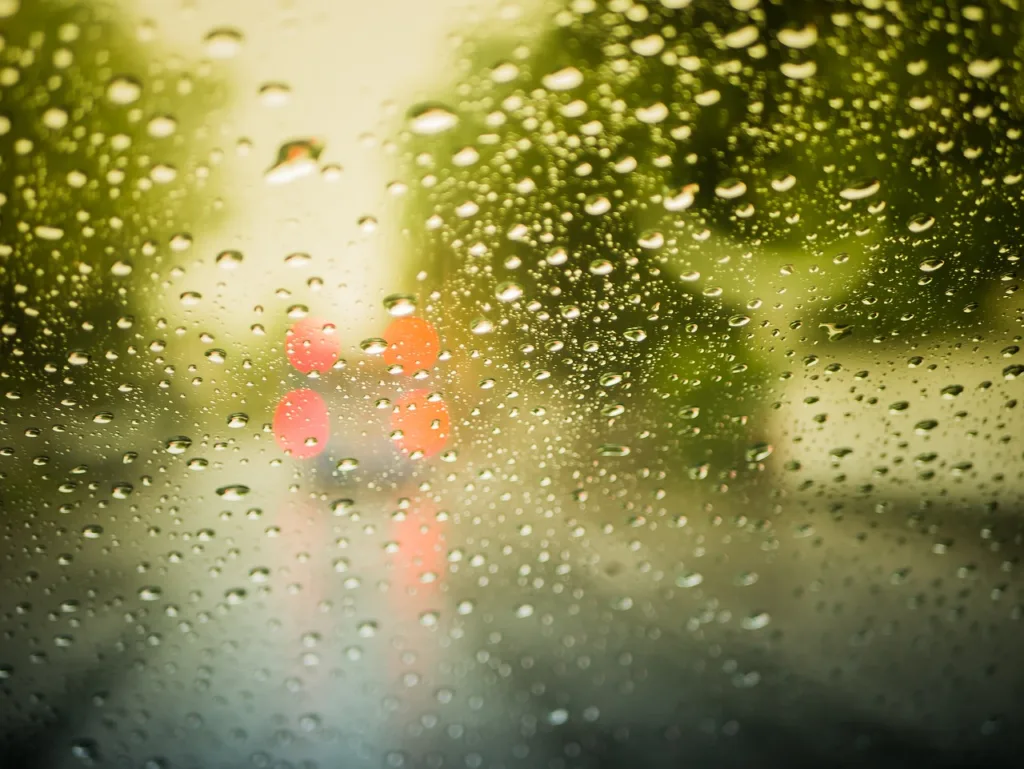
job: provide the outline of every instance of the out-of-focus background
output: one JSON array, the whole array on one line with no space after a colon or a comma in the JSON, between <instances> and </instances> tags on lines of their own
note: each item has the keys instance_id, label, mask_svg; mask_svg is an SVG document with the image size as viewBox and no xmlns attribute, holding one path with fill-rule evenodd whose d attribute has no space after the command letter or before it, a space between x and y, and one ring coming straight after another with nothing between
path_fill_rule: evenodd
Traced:
<instances>
[{"instance_id":1,"label":"out-of-focus background","mask_svg":"<svg viewBox=\"0 0 1024 769\"><path fill-rule=\"evenodd\" d=\"M0 755L14 767L216 767L1013 766L1021 746L1022 478L1020 240L1022 17L1011 3L932 4L653 0L474 2L0 0L0 526Z\"/></svg>"}]
</instances>

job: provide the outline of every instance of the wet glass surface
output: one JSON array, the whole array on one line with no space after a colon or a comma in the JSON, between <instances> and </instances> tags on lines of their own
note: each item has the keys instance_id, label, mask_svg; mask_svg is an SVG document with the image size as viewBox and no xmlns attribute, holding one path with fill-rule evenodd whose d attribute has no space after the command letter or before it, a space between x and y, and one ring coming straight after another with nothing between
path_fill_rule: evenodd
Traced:
<instances>
[{"instance_id":1,"label":"wet glass surface","mask_svg":"<svg viewBox=\"0 0 1024 769\"><path fill-rule=\"evenodd\" d=\"M0 0L0 765L28 769L359 768L1018 767L1024 723L1024 503L1021 245L1024 17L1016 2L556 0L357 3L353 0Z\"/></svg>"}]
</instances>

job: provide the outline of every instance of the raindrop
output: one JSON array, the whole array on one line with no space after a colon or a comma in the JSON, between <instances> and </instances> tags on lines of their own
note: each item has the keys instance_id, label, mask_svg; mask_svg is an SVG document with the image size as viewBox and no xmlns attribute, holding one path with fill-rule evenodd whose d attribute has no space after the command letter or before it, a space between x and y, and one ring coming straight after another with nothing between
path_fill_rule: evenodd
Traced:
<instances>
[{"instance_id":1,"label":"raindrop","mask_svg":"<svg viewBox=\"0 0 1024 769\"><path fill-rule=\"evenodd\" d=\"M227 426L234 429L243 428L248 424L249 418L247 414L240 412L229 414L227 421Z\"/></svg>"},{"instance_id":2,"label":"raindrop","mask_svg":"<svg viewBox=\"0 0 1024 769\"><path fill-rule=\"evenodd\" d=\"M433 135L445 132L455 127L459 122L458 116L443 105L435 104L425 104L413 108L409 114L409 125L413 133L420 135Z\"/></svg>"},{"instance_id":3,"label":"raindrop","mask_svg":"<svg viewBox=\"0 0 1024 769\"><path fill-rule=\"evenodd\" d=\"M512 282L505 282L498 285L496 292L496 297L503 302L515 302L523 296L523 289L519 284Z\"/></svg>"},{"instance_id":4,"label":"raindrop","mask_svg":"<svg viewBox=\"0 0 1024 769\"><path fill-rule=\"evenodd\" d=\"M494 325L488 318L480 317L473 320L471 328L472 333L479 335L490 334L494 329Z\"/></svg>"},{"instance_id":5,"label":"raindrop","mask_svg":"<svg viewBox=\"0 0 1024 769\"><path fill-rule=\"evenodd\" d=\"M142 90L141 84L135 79L125 76L118 76L109 81L106 92L108 100L117 105L127 105L135 102L140 98Z\"/></svg>"},{"instance_id":6,"label":"raindrop","mask_svg":"<svg viewBox=\"0 0 1024 769\"><path fill-rule=\"evenodd\" d=\"M767 443L758 443L747 449L746 456L747 462L760 462L767 458L773 453L774 449L772 445Z\"/></svg>"},{"instance_id":7,"label":"raindrop","mask_svg":"<svg viewBox=\"0 0 1024 769\"><path fill-rule=\"evenodd\" d=\"M735 30L725 35L723 40L726 46L730 48L737 49L745 48L751 45L759 39L759 30L757 26L750 24Z\"/></svg>"},{"instance_id":8,"label":"raindrop","mask_svg":"<svg viewBox=\"0 0 1024 769\"><path fill-rule=\"evenodd\" d=\"M226 250L219 253L216 259L216 265L222 269L229 270L235 269L242 264L244 258L242 252L235 250Z\"/></svg>"},{"instance_id":9,"label":"raindrop","mask_svg":"<svg viewBox=\"0 0 1024 769\"><path fill-rule=\"evenodd\" d=\"M549 90L556 91L564 91L573 89L582 84L584 77L582 72L575 67L570 66L546 75L542 78L542 85Z\"/></svg>"},{"instance_id":10,"label":"raindrop","mask_svg":"<svg viewBox=\"0 0 1024 769\"><path fill-rule=\"evenodd\" d=\"M169 115L157 115L150 119L147 125L147 132L154 138L165 138L174 134L177 129L177 120L173 117Z\"/></svg>"},{"instance_id":11,"label":"raindrop","mask_svg":"<svg viewBox=\"0 0 1024 769\"><path fill-rule=\"evenodd\" d=\"M601 196L590 196L586 201L584 205L585 211L590 215L602 215L608 212L611 208L611 203L607 197Z\"/></svg>"},{"instance_id":12,"label":"raindrop","mask_svg":"<svg viewBox=\"0 0 1024 769\"><path fill-rule=\"evenodd\" d=\"M267 107L276 108L285 106L289 103L291 96L291 89L287 84L276 82L262 84L258 91L258 97L261 104Z\"/></svg>"},{"instance_id":13,"label":"raindrop","mask_svg":"<svg viewBox=\"0 0 1024 769\"><path fill-rule=\"evenodd\" d=\"M403 294L393 294L388 296L383 300L383 304L389 315L393 317L405 317L411 315L416 311L417 303L414 296Z\"/></svg>"},{"instance_id":14,"label":"raindrop","mask_svg":"<svg viewBox=\"0 0 1024 769\"><path fill-rule=\"evenodd\" d=\"M929 230L935 223L935 217L927 214L922 213L914 216L908 221L907 226L910 232L917 234Z\"/></svg>"},{"instance_id":15,"label":"raindrop","mask_svg":"<svg viewBox=\"0 0 1024 769\"><path fill-rule=\"evenodd\" d=\"M715 187L715 195L723 199L734 199L740 197L746 193L747 187L745 183L738 179L729 179L721 183Z\"/></svg>"},{"instance_id":16,"label":"raindrop","mask_svg":"<svg viewBox=\"0 0 1024 769\"><path fill-rule=\"evenodd\" d=\"M865 199L874 195L880 190L881 184L879 180L875 179L860 181L856 184L841 190L839 194L844 200L853 201Z\"/></svg>"},{"instance_id":17,"label":"raindrop","mask_svg":"<svg viewBox=\"0 0 1024 769\"><path fill-rule=\"evenodd\" d=\"M997 73L1002 67L1002 60L997 58L987 60L983 59L977 59L973 60L968 64L967 71L973 77L980 79L988 79Z\"/></svg>"},{"instance_id":18,"label":"raindrop","mask_svg":"<svg viewBox=\"0 0 1024 769\"><path fill-rule=\"evenodd\" d=\"M370 338L363 340L360 344L360 349L365 353L369 355L382 355L388 348L388 344L386 340L381 338Z\"/></svg>"},{"instance_id":19,"label":"raindrop","mask_svg":"<svg viewBox=\"0 0 1024 769\"><path fill-rule=\"evenodd\" d=\"M766 612L757 612L749 615L743 619L741 623L743 628L749 630L757 630L765 627L771 622L771 616Z\"/></svg>"},{"instance_id":20,"label":"raindrop","mask_svg":"<svg viewBox=\"0 0 1024 769\"><path fill-rule=\"evenodd\" d=\"M777 35L778 41L789 48L798 49L805 49L815 44L818 39L818 32L816 26L812 24L808 24L802 27L791 26L780 29Z\"/></svg>"},{"instance_id":21,"label":"raindrop","mask_svg":"<svg viewBox=\"0 0 1024 769\"><path fill-rule=\"evenodd\" d=\"M518 606L515 611L515 616L520 619L524 619L530 617L534 614L534 608L531 604L525 603Z\"/></svg>"},{"instance_id":22,"label":"raindrop","mask_svg":"<svg viewBox=\"0 0 1024 769\"><path fill-rule=\"evenodd\" d=\"M803 80L811 77L815 75L817 71L817 64L812 59L804 62L785 62L780 65L780 71L787 77L796 80Z\"/></svg>"},{"instance_id":23,"label":"raindrop","mask_svg":"<svg viewBox=\"0 0 1024 769\"><path fill-rule=\"evenodd\" d=\"M637 327L633 327L623 332L623 335L627 340L635 342L641 342L647 339L647 334L644 329Z\"/></svg>"},{"instance_id":24,"label":"raindrop","mask_svg":"<svg viewBox=\"0 0 1024 769\"><path fill-rule=\"evenodd\" d=\"M316 138L305 138L290 141L285 143L279 148L275 162L264 174L264 179L268 184L277 185L286 184L311 174L316 170L319 158L324 148L323 142Z\"/></svg>"},{"instance_id":25,"label":"raindrop","mask_svg":"<svg viewBox=\"0 0 1024 769\"><path fill-rule=\"evenodd\" d=\"M242 34L238 29L224 27L211 30L204 39L204 49L207 55L216 59L229 59L237 55L240 50L244 39Z\"/></svg>"},{"instance_id":26,"label":"raindrop","mask_svg":"<svg viewBox=\"0 0 1024 769\"><path fill-rule=\"evenodd\" d=\"M702 574L698 572L688 572L678 576L675 581L677 586L684 588L693 588L698 586L703 583L704 579Z\"/></svg>"},{"instance_id":27,"label":"raindrop","mask_svg":"<svg viewBox=\"0 0 1024 769\"><path fill-rule=\"evenodd\" d=\"M165 449L168 453L177 455L182 454L192 445L191 439L185 436L177 436L167 440L165 443Z\"/></svg>"},{"instance_id":28,"label":"raindrop","mask_svg":"<svg viewBox=\"0 0 1024 769\"><path fill-rule=\"evenodd\" d=\"M244 485L237 484L217 488L216 492L218 496L227 501L239 501L249 494L250 488Z\"/></svg>"}]
</instances>

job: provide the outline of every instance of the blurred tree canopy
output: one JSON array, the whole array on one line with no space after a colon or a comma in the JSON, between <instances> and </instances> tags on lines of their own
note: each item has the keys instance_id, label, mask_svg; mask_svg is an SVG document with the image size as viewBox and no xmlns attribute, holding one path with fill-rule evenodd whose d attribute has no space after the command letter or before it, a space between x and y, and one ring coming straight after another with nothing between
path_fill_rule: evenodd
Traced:
<instances>
[{"instance_id":1,"label":"blurred tree canopy","mask_svg":"<svg viewBox=\"0 0 1024 769\"><path fill-rule=\"evenodd\" d=\"M723 472L750 458L750 441L765 438L758 416L777 398L776 382L812 350L823 363L841 361L845 350L886 340L946 340L989 327L1016 289L1021 178L1020 16L1011 3L689 2L682 0L577 0L554 12L541 38L499 33L467 48L458 82L409 114L406 162L415 170L407 233L411 246L428 261L428 283L440 290L448 340L557 371L552 398L582 392L572 412L590 423L608 421L605 406L618 398L598 382L608 372L626 375L625 405L643 404L643 419L628 417L632 434L651 426L673 427L672 452L699 466L709 455ZM494 335L474 338L468 318L480 316L498 324ZM617 435L615 425L595 427L599 436ZM700 429L688 437L678 419Z\"/></svg>"},{"instance_id":2,"label":"blurred tree canopy","mask_svg":"<svg viewBox=\"0 0 1024 769\"><path fill-rule=\"evenodd\" d=\"M7 547L3 569L10 575L5 611L26 624L5 641L5 660L18 660L17 676L2 675L6 704L17 703L17 712L4 712L4 758L47 763L47 741L34 730L44 723L65 723L117 665L113 639L96 629L96 645L79 644L53 664L29 668L24 660L47 661L28 625L34 601L46 602L43 591L63 583L76 556L76 591L114 592L130 565L114 556L119 541L82 553L82 527L130 508L132 487L139 482L140 470L127 467L153 437L140 441L138 432L160 420L155 387L142 387L160 362L149 347L162 324L153 310L164 291L161 274L173 267L173 252L188 247L193 229L213 226L218 214L194 196L205 184L205 114L210 105L224 102L224 86L156 45L151 27L131 25L120 4L66 0L8 1L0 5L0 302L0 353L5 405L0 420L5 433L0 466L0 515ZM39 552L62 553L40 560Z\"/></svg>"}]
</instances>

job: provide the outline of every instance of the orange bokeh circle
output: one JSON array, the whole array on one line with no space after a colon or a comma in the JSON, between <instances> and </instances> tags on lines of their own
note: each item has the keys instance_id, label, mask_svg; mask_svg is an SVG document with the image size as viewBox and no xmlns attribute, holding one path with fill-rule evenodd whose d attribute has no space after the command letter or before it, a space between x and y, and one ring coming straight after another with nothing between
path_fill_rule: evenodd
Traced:
<instances>
[{"instance_id":1,"label":"orange bokeh circle","mask_svg":"<svg viewBox=\"0 0 1024 769\"><path fill-rule=\"evenodd\" d=\"M405 393L396 400L395 407L390 419L392 430L401 430L403 435L394 442L402 453L409 454L415 451L421 451L425 457L435 455L443 449L450 434L451 424L448 406L442 399L427 399L431 392L423 388Z\"/></svg>"},{"instance_id":2,"label":"orange bokeh circle","mask_svg":"<svg viewBox=\"0 0 1024 769\"><path fill-rule=\"evenodd\" d=\"M382 355L387 365L402 365L404 373L409 374L432 367L436 363L440 349L440 341L436 328L429 321L416 317L401 317L393 320L383 334L388 346Z\"/></svg>"}]
</instances>

